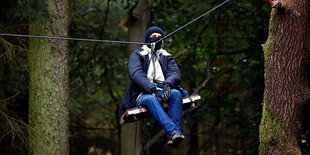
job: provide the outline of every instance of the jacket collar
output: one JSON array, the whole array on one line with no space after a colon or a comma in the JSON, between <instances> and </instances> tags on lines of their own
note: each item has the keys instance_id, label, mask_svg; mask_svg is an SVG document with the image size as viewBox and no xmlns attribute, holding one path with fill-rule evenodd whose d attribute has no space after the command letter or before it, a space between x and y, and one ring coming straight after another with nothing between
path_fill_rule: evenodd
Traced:
<instances>
[{"instance_id":1,"label":"jacket collar","mask_svg":"<svg viewBox=\"0 0 310 155\"><path fill-rule=\"evenodd\" d=\"M146 55L149 55L149 58L151 54L151 50L147 45L143 45L142 47L142 51L139 53L144 56ZM170 56L172 55L165 50L161 48L162 49L157 50L156 53L157 57L161 56L159 55L162 54L165 56Z\"/></svg>"}]
</instances>

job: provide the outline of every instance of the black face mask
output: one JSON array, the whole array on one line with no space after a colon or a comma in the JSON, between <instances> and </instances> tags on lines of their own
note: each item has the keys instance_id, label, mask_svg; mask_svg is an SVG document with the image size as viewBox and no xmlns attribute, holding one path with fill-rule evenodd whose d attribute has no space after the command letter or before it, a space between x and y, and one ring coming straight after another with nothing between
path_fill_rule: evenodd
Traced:
<instances>
[{"instance_id":1,"label":"black face mask","mask_svg":"<svg viewBox=\"0 0 310 155\"><path fill-rule=\"evenodd\" d=\"M152 43L156 42L162 38L159 37L151 37L153 38L149 38L147 42L148 43ZM161 48L162 42L161 40L160 42L156 43L155 47L155 51L159 50ZM152 47L150 45L146 45L150 48Z\"/></svg>"}]
</instances>

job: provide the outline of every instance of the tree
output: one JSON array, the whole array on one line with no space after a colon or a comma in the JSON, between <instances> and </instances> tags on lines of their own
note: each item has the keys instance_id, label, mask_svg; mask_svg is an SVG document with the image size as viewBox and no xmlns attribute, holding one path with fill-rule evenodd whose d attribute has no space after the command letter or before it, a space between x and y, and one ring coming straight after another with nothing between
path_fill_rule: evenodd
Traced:
<instances>
[{"instance_id":1,"label":"tree","mask_svg":"<svg viewBox=\"0 0 310 155\"><path fill-rule=\"evenodd\" d=\"M306 68L306 64L309 59L309 39L307 35L309 32L309 14L310 9L308 0L288 0L274 1L268 0L267 2L270 7L275 7L271 13L268 39L263 46L265 61L265 87L262 120L260 126L260 146L259 148L260 154L302 154L299 145L301 144L302 122L302 110L306 103L310 99L310 94L306 79L306 75L310 70Z\"/></svg>"},{"instance_id":2,"label":"tree","mask_svg":"<svg viewBox=\"0 0 310 155\"><path fill-rule=\"evenodd\" d=\"M148 24L150 13L150 9L154 2L153 0L138 0L138 1L134 7L130 10L129 15L129 26L128 30L129 36L129 41L145 42L144 41L144 34L146 30ZM122 127L121 132L121 155L141 154L143 150L141 132L141 121L133 123L127 124L126 124ZM128 51L131 52L141 47L136 45L128 45Z\"/></svg>"},{"instance_id":3,"label":"tree","mask_svg":"<svg viewBox=\"0 0 310 155\"><path fill-rule=\"evenodd\" d=\"M69 131L68 124L69 118L68 105L69 90L68 57L68 42L62 40L30 39L29 46L29 73L30 77L29 92L29 122L32 128L29 131L29 152L32 154L69 154L69 140ZM33 13L30 22L29 32L33 35L39 35L67 37L68 19L68 14L67 10L68 4L66 0L58 1L47 0L41 2L37 1L35 5L41 5L46 7L45 11L40 10Z\"/></svg>"}]
</instances>

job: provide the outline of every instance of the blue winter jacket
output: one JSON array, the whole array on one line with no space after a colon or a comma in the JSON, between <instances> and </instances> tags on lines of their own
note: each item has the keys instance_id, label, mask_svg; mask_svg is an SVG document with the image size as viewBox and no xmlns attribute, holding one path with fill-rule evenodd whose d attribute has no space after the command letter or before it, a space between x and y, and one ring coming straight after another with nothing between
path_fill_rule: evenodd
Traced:
<instances>
[{"instance_id":1,"label":"blue winter jacket","mask_svg":"<svg viewBox=\"0 0 310 155\"><path fill-rule=\"evenodd\" d=\"M150 61L149 57L147 52L142 48L139 50L137 50L132 53L129 59L128 68L129 72L129 76L131 80L131 82L123 98L120 108L120 114L123 114L126 110L127 109L135 106L137 97L142 93L140 92L146 93L150 93L150 90L155 87L149 80L147 77L147 71L149 67ZM159 62L165 79L165 82L170 84L172 88L176 87L180 84L181 80L181 75L178 67L170 53L169 55L166 51L160 54Z\"/></svg>"}]
</instances>

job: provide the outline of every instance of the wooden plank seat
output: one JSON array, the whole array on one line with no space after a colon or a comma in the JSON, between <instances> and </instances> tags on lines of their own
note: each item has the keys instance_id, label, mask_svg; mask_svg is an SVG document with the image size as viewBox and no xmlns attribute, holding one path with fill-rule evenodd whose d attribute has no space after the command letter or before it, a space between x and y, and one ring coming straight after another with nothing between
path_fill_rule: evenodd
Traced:
<instances>
[{"instance_id":1,"label":"wooden plank seat","mask_svg":"<svg viewBox=\"0 0 310 155\"><path fill-rule=\"evenodd\" d=\"M135 107L127 109L120 118L120 122L121 124L126 123L132 122L136 121L141 120L148 117L150 115L147 108L143 106L139 107ZM183 111L189 111L194 109L198 106L197 105L195 102L195 101L199 101L201 98L201 96L197 94L198 95L192 95L189 97L184 97L183 100ZM163 106L164 110L167 110L169 105L164 103Z\"/></svg>"}]
</instances>

